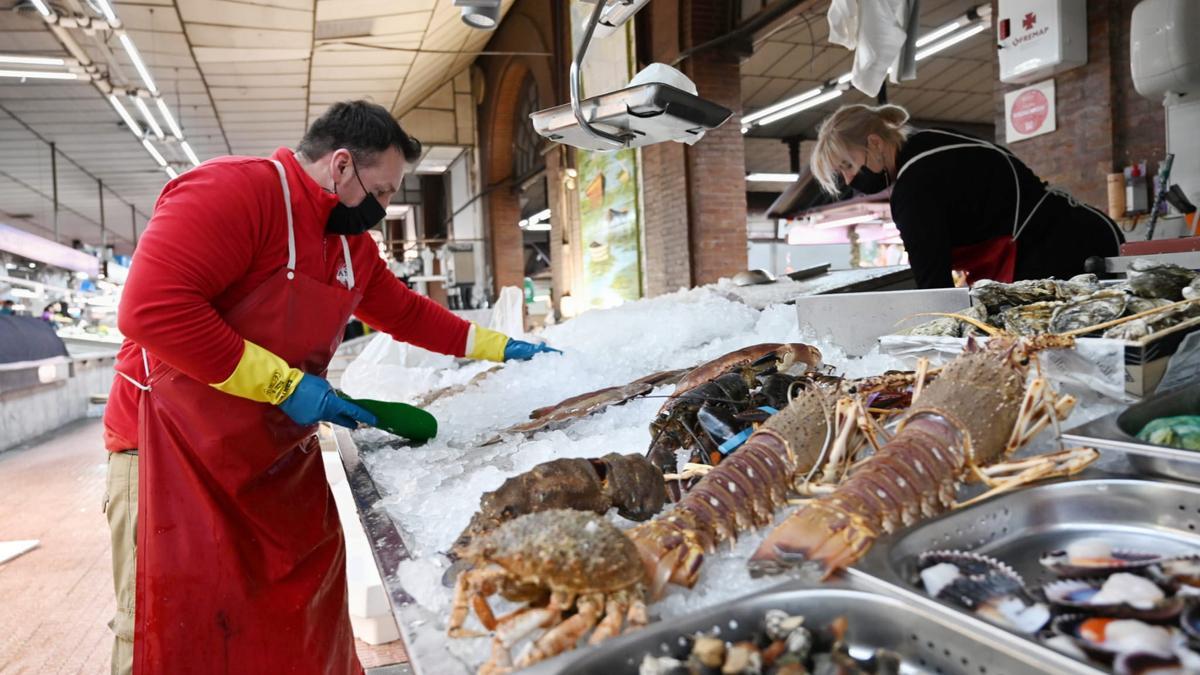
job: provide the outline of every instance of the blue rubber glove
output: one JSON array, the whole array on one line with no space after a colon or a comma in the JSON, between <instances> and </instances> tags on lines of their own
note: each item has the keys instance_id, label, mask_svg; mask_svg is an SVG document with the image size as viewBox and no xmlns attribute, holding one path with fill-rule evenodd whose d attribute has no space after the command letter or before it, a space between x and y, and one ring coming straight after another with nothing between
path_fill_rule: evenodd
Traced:
<instances>
[{"instance_id":1,"label":"blue rubber glove","mask_svg":"<svg viewBox=\"0 0 1200 675\"><path fill-rule=\"evenodd\" d=\"M340 398L327 380L305 373L291 395L279 404L279 408L299 425L311 425L323 420L353 429L358 427L358 422L374 426L378 420L373 414L361 407Z\"/></svg>"},{"instance_id":2,"label":"blue rubber glove","mask_svg":"<svg viewBox=\"0 0 1200 675\"><path fill-rule=\"evenodd\" d=\"M527 361L531 359L536 355L540 353L554 353L563 354L560 350L554 349L543 343L531 343L510 338L507 343L504 350L504 361L515 360Z\"/></svg>"}]
</instances>

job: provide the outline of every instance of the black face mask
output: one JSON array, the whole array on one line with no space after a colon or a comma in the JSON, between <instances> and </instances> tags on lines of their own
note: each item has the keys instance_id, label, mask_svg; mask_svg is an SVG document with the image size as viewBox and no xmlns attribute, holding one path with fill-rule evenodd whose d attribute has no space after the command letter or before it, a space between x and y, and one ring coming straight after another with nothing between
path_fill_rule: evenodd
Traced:
<instances>
[{"instance_id":1,"label":"black face mask","mask_svg":"<svg viewBox=\"0 0 1200 675\"><path fill-rule=\"evenodd\" d=\"M386 210L365 187L354 166L354 174L364 192L364 199L357 205L351 208L340 202L334 207L327 220L326 231L331 234L350 235L362 234L382 220L386 214Z\"/></svg>"},{"instance_id":2,"label":"black face mask","mask_svg":"<svg viewBox=\"0 0 1200 675\"><path fill-rule=\"evenodd\" d=\"M866 195L874 194L882 191L890 185L890 179L886 170L876 172L869 169L864 164L858 170L849 185L854 189Z\"/></svg>"}]
</instances>

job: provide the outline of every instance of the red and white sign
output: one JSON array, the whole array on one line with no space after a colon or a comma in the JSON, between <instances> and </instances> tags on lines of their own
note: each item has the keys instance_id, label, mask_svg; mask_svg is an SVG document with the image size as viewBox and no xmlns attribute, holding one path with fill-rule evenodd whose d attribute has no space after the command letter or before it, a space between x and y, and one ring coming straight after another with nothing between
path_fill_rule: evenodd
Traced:
<instances>
[{"instance_id":1,"label":"red and white sign","mask_svg":"<svg viewBox=\"0 0 1200 675\"><path fill-rule=\"evenodd\" d=\"M1006 142L1011 143L1054 131L1056 127L1055 116L1055 97L1054 80L1050 79L1021 89L1005 93Z\"/></svg>"}]
</instances>

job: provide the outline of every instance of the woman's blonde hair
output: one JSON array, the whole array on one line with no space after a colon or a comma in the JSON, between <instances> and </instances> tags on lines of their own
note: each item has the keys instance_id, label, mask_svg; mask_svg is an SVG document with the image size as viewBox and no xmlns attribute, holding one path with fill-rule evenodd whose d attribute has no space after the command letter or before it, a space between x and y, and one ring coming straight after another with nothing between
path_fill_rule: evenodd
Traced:
<instances>
[{"instance_id":1,"label":"woman's blonde hair","mask_svg":"<svg viewBox=\"0 0 1200 675\"><path fill-rule=\"evenodd\" d=\"M909 113L903 108L896 105L869 106L863 104L844 105L822 122L810 164L812 173L826 192L837 195L840 191L838 166L851 159L851 149L867 147L867 139L870 134L876 134L886 142L896 146L900 146L913 129L907 124Z\"/></svg>"}]
</instances>

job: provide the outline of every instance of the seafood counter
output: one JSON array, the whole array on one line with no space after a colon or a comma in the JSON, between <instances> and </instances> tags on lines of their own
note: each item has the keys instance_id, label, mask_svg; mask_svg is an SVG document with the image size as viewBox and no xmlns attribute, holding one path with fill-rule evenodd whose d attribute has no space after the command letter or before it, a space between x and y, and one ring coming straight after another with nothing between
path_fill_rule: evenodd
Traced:
<instances>
[{"instance_id":1,"label":"seafood counter","mask_svg":"<svg viewBox=\"0 0 1200 675\"><path fill-rule=\"evenodd\" d=\"M878 354L850 361L832 345L807 343L781 308L733 309L727 299L694 290L554 326L546 338L566 353L478 374L427 406L443 423L443 437L413 447L369 430L336 436L402 634L417 672L796 673L1198 672L1190 622L1200 556L1200 488L1111 473L1129 466L1100 457L1094 442L1063 443L1062 430L1095 417L1043 376L1042 355L1074 347L1074 336L993 334L940 367L922 360L911 372ZM607 332L633 315L647 325L672 325L654 312L675 313L681 328L653 335ZM743 311L747 327L704 324L697 337L685 326Z\"/></svg>"}]
</instances>

